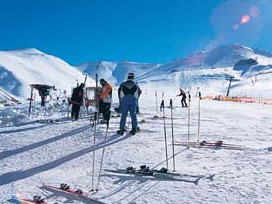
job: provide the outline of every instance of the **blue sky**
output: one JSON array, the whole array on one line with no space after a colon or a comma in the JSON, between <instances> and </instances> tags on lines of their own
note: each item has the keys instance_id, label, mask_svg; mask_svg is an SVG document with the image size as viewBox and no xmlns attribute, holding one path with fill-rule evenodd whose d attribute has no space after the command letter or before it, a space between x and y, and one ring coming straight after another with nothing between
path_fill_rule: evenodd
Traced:
<instances>
[{"instance_id":1,"label":"blue sky","mask_svg":"<svg viewBox=\"0 0 272 204\"><path fill-rule=\"evenodd\" d=\"M0 50L7 50L34 47L48 53L60 57L72 65L76 65L84 62L101 60L116 61L125 59L130 61L166 63L176 58L183 57L200 50L207 49L223 44L232 43L237 43L272 51L272 41L271 36L272 28L272 13L272 0L140 0L10 0L6 1L0 0Z\"/></svg>"}]
</instances>

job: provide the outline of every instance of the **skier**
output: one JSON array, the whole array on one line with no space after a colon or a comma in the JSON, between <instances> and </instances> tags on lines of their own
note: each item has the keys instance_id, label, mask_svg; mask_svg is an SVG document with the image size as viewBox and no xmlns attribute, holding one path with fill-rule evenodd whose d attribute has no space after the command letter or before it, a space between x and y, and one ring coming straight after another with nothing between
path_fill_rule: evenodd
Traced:
<instances>
[{"instance_id":1,"label":"skier","mask_svg":"<svg viewBox=\"0 0 272 204\"><path fill-rule=\"evenodd\" d=\"M77 121L78 119L80 108L81 104L82 106L83 99L83 95L84 83L81 83L80 86L76 87L73 91L70 103L72 104L72 107L71 118Z\"/></svg>"},{"instance_id":2,"label":"skier","mask_svg":"<svg viewBox=\"0 0 272 204\"><path fill-rule=\"evenodd\" d=\"M141 92L141 90L138 85L134 82L134 73L129 73L127 79L127 81L122 83L119 88L118 91L119 98L121 99L122 109L122 114L120 122L120 130L117 131L117 134L123 135L125 128L126 120L128 112L129 111L131 116L132 126L132 130L129 132L133 135L135 135L137 131L138 126L137 119L136 111L137 101Z\"/></svg>"},{"instance_id":3,"label":"skier","mask_svg":"<svg viewBox=\"0 0 272 204\"><path fill-rule=\"evenodd\" d=\"M181 102L182 106L183 107L187 107L186 99L186 95L185 91L181 88L180 89L180 94L176 96L182 96Z\"/></svg>"},{"instance_id":4,"label":"skier","mask_svg":"<svg viewBox=\"0 0 272 204\"><path fill-rule=\"evenodd\" d=\"M106 123L107 121L107 117L111 107L112 99L112 86L104 79L100 79L100 83L102 87L102 91L98 98L97 99L100 103L99 105L101 113L102 113L103 119L102 121L101 119L101 123Z\"/></svg>"}]
</instances>

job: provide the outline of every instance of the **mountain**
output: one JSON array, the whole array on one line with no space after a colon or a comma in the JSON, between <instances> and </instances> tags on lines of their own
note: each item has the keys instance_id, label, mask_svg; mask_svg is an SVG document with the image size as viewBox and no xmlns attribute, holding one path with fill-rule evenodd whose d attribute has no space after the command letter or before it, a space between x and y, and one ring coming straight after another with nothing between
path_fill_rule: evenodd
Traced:
<instances>
[{"instance_id":1,"label":"mountain","mask_svg":"<svg viewBox=\"0 0 272 204\"><path fill-rule=\"evenodd\" d=\"M11 51L0 51L0 85L5 91L10 93L17 97L25 99L29 97L30 93L30 84L41 84L54 85L58 89L66 90L70 92L72 86L76 86L76 80L83 81L84 77L81 72L61 59L51 55L46 54L36 49L32 48L31 49L27 49Z\"/></svg>"},{"instance_id":2,"label":"mountain","mask_svg":"<svg viewBox=\"0 0 272 204\"><path fill-rule=\"evenodd\" d=\"M125 80L129 72L135 72L136 80L144 88L162 89L163 92L167 88L173 87L176 90L181 87L193 91L200 89L206 94L225 94L229 84L229 78L234 78L231 87L231 95L265 95L271 92L272 74L272 53L258 49L254 49L241 45L231 45L221 46L211 50L199 52L185 58L178 59L163 65L159 64L130 62L126 61L116 62L109 62L105 61L85 63L75 67L54 56L46 54L36 49L28 49L13 51L0 51L0 85L5 92L12 96L21 97L25 99L29 97L30 91L29 84L40 83L50 85L55 85L57 89L64 89L69 92L76 82L82 82L84 78L83 74L88 74L92 79L86 84L94 84L95 74L98 74L99 79L103 78L107 80L116 87ZM2 91L0 96L0 100L4 100L9 97Z\"/></svg>"},{"instance_id":3,"label":"mountain","mask_svg":"<svg viewBox=\"0 0 272 204\"><path fill-rule=\"evenodd\" d=\"M80 64L77 68L84 73L88 74L90 76L94 79L95 79L95 74L97 73L99 77L99 79L103 78L109 81L111 84L118 85L125 80L126 80L127 75L130 71L134 73L136 78L141 76L148 72L149 72L156 69L162 65L158 64L145 63L129 62L125 61L119 62L114 62L100 61L102 62L97 62L85 63L81 65Z\"/></svg>"},{"instance_id":4,"label":"mountain","mask_svg":"<svg viewBox=\"0 0 272 204\"><path fill-rule=\"evenodd\" d=\"M261 91L266 91L269 89L268 82L272 83L272 53L255 49L240 45L225 45L209 51L201 52L192 55L186 58L178 59L167 64L163 65L158 68L144 74L138 78L139 83L147 84L154 87L160 84L168 85L169 86L182 87L188 90L198 89L200 86L206 93L213 94L225 93L229 84L228 79L231 75L235 79L232 85L232 93L239 94L243 94L250 91L254 92Z\"/></svg>"}]
</instances>

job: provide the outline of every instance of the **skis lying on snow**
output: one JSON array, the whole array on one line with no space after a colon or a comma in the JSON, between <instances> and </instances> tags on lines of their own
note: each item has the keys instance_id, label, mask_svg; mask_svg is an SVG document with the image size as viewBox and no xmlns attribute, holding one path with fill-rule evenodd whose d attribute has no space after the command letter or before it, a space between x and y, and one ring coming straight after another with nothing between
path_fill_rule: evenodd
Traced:
<instances>
[{"instance_id":1,"label":"skis lying on snow","mask_svg":"<svg viewBox=\"0 0 272 204\"><path fill-rule=\"evenodd\" d=\"M200 142L175 142L175 145L183 146L187 146L199 148L205 148L222 149L238 150L242 150L245 148L241 145L231 144L225 143L222 141L206 142L208 141L202 141Z\"/></svg>"},{"instance_id":2,"label":"skis lying on snow","mask_svg":"<svg viewBox=\"0 0 272 204\"><path fill-rule=\"evenodd\" d=\"M19 202L19 203L26 204L52 204L46 201L44 201L46 200L40 197L42 196L35 196L31 199L27 199L20 196L16 196L15 198L15 195L13 199ZM59 204L55 202L54 204Z\"/></svg>"},{"instance_id":3,"label":"skis lying on snow","mask_svg":"<svg viewBox=\"0 0 272 204\"><path fill-rule=\"evenodd\" d=\"M74 196L78 199L82 199L87 200L91 203L104 204L103 202L95 200L94 198L90 198L92 197L88 194L84 192L80 189L73 189L68 185L63 183L59 186L61 187L56 187L48 185L45 185L46 188L57 191L63 193L68 194Z\"/></svg>"},{"instance_id":4,"label":"skis lying on snow","mask_svg":"<svg viewBox=\"0 0 272 204\"><path fill-rule=\"evenodd\" d=\"M200 175L194 175L175 173L169 172L167 168L162 168L158 170L154 169L151 169L145 165L143 165L139 168L141 169L132 168L134 167L129 167L125 169L116 169L118 170L104 169L104 170L108 172L120 174L131 174L137 176L143 176L148 177L155 178L168 181L180 181L193 183L197 185L199 180L202 179L214 180L213 179L214 175L215 174L206 176Z\"/></svg>"}]
</instances>

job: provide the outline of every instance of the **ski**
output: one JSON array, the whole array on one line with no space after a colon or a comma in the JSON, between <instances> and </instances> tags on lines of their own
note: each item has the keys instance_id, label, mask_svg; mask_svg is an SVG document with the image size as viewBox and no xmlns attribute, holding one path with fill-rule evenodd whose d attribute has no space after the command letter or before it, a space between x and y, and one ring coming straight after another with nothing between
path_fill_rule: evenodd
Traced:
<instances>
[{"instance_id":1,"label":"ski","mask_svg":"<svg viewBox=\"0 0 272 204\"><path fill-rule=\"evenodd\" d=\"M241 145L226 143L220 140L218 141L206 141L204 140L200 142L196 141L197 142L189 142L189 144L196 144L205 145L209 145L224 146L233 146L242 147L242 145ZM176 141L176 143L180 144L184 144L188 145L188 142L180 142Z\"/></svg>"},{"instance_id":2,"label":"ski","mask_svg":"<svg viewBox=\"0 0 272 204\"><path fill-rule=\"evenodd\" d=\"M22 204L52 204L54 203L50 203L41 198L41 196L35 196L31 199L24 198L20 196L13 196L13 199L17 201ZM54 204L59 204L55 202Z\"/></svg>"},{"instance_id":3,"label":"ski","mask_svg":"<svg viewBox=\"0 0 272 204\"><path fill-rule=\"evenodd\" d=\"M223 149L229 149L238 150L242 150L244 149L242 145L231 144L225 143L222 141L206 142L208 141L203 141L199 142L175 142L175 145L183 146L187 146L199 148L206 148Z\"/></svg>"},{"instance_id":4,"label":"ski","mask_svg":"<svg viewBox=\"0 0 272 204\"><path fill-rule=\"evenodd\" d=\"M75 189L69 188L71 187L66 184L61 184L60 187L58 187L47 185L43 186L45 187L52 190L67 194L74 196L78 199L82 199L90 201L90 203L101 204L106 204L102 202L94 199L95 198L91 198L90 194L86 193L79 189Z\"/></svg>"},{"instance_id":5,"label":"ski","mask_svg":"<svg viewBox=\"0 0 272 204\"><path fill-rule=\"evenodd\" d=\"M149 169L149 167L147 167L144 165L140 168L142 169L136 170L136 169L132 167L128 167L127 169L119 169L115 170L109 169L103 169L107 172L119 174L129 174L137 176L148 177L160 179L168 181L177 181L190 182L196 184L198 184L198 181L201 179L207 179L212 180L215 175L213 175L215 174L206 176L200 175L193 175L176 173L168 172L169 171L165 168L163 168L159 170L153 169ZM146 167L142 168L144 166Z\"/></svg>"}]
</instances>

